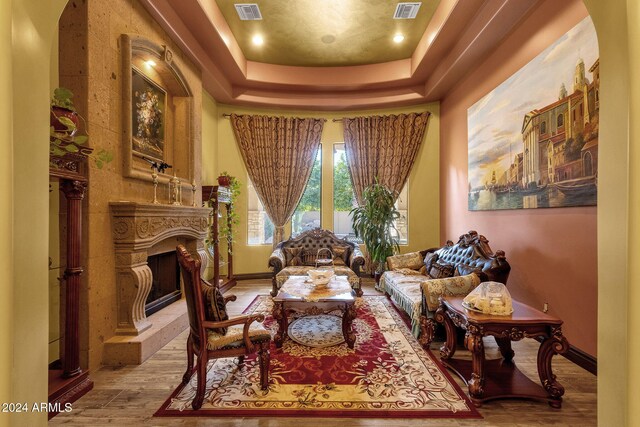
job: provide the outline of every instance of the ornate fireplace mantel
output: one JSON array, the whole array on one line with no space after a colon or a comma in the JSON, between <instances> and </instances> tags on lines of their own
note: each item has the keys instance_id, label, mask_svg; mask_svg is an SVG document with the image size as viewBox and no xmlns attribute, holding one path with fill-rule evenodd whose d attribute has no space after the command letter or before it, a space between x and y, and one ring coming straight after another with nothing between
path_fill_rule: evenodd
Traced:
<instances>
[{"instance_id":1,"label":"ornate fireplace mantel","mask_svg":"<svg viewBox=\"0 0 640 427\"><path fill-rule=\"evenodd\" d=\"M146 262L150 251L155 246L169 239L179 239L191 253L198 253L202 261L202 269L206 268L207 260L203 242L207 232L210 209L206 208L131 202L111 202L112 232L115 247L116 269L116 284L118 292L118 314L116 335L138 335L151 326L145 314L145 302L152 286L152 273Z\"/></svg>"}]
</instances>

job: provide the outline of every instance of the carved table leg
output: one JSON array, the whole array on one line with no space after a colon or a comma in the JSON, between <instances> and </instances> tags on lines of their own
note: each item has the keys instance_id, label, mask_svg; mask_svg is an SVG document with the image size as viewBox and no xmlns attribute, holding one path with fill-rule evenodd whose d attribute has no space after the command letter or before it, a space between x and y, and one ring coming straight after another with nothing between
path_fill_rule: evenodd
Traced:
<instances>
[{"instance_id":1,"label":"carved table leg","mask_svg":"<svg viewBox=\"0 0 640 427\"><path fill-rule=\"evenodd\" d=\"M276 297L278 292L277 282L276 281L275 274L274 272L274 276L272 279L272 290L270 293L270 294L272 297Z\"/></svg>"},{"instance_id":2,"label":"carved table leg","mask_svg":"<svg viewBox=\"0 0 640 427\"><path fill-rule=\"evenodd\" d=\"M471 377L468 382L469 395L473 398L482 398L484 391L484 362L485 356L482 335L475 327L470 325L470 326L465 335L465 346L472 354L472 372ZM474 401L474 402L479 407L479 403Z\"/></svg>"},{"instance_id":3,"label":"carved table leg","mask_svg":"<svg viewBox=\"0 0 640 427\"><path fill-rule=\"evenodd\" d=\"M440 354L442 359L449 359L453 357L455 353L457 344L456 329L454 323L446 312L446 307L441 304L436 312L435 316L435 320L440 323L444 323L445 328L446 332L446 339L445 343L441 346L440 350Z\"/></svg>"},{"instance_id":4,"label":"carved table leg","mask_svg":"<svg viewBox=\"0 0 640 427\"><path fill-rule=\"evenodd\" d=\"M355 339L355 335L352 329L352 322L356 315L355 303L347 303L345 307L344 313L342 317L342 330L345 341L350 349L354 349Z\"/></svg>"},{"instance_id":5,"label":"carved table leg","mask_svg":"<svg viewBox=\"0 0 640 427\"><path fill-rule=\"evenodd\" d=\"M421 315L419 320L420 328L420 336L418 340L420 344L423 348L428 349L433 339L435 331L435 320L427 317L426 315Z\"/></svg>"},{"instance_id":6,"label":"carved table leg","mask_svg":"<svg viewBox=\"0 0 640 427\"><path fill-rule=\"evenodd\" d=\"M285 335L287 334L288 322L287 316L284 307L284 303L281 301L274 301L273 315L274 319L278 322L278 330L274 337L274 341L279 349L280 348L284 340Z\"/></svg>"},{"instance_id":7,"label":"carved table leg","mask_svg":"<svg viewBox=\"0 0 640 427\"><path fill-rule=\"evenodd\" d=\"M561 408L562 398L565 390L563 386L556 381L556 376L553 374L551 364L552 357L556 354L563 354L569 350L569 343L563 335L560 327L552 329L550 337L546 337L541 344L538 352L537 361L538 372L542 385L549 395L549 405L555 408Z\"/></svg>"},{"instance_id":8,"label":"carved table leg","mask_svg":"<svg viewBox=\"0 0 640 427\"><path fill-rule=\"evenodd\" d=\"M497 344L500 350L501 354L506 362L511 362L515 354L511 346L511 339L508 337L494 337Z\"/></svg>"}]
</instances>

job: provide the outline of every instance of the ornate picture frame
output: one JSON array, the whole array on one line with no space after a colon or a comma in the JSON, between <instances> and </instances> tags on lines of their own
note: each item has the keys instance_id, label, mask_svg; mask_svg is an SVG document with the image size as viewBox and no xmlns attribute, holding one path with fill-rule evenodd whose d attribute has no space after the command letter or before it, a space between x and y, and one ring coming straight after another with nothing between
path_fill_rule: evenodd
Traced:
<instances>
[{"instance_id":1,"label":"ornate picture frame","mask_svg":"<svg viewBox=\"0 0 640 427\"><path fill-rule=\"evenodd\" d=\"M195 158L200 146L194 93L182 70L187 70L188 66L165 45L160 45L139 35L129 34L121 34L122 56L122 148L123 176L144 181L153 182L150 170L150 162L162 161L171 166L168 171L159 171L156 182L167 185L175 173L184 189L191 188L191 182L199 176L195 166ZM140 99L140 93L146 93L158 99ZM156 116L161 121L155 121L148 123L152 116Z\"/></svg>"}]
</instances>

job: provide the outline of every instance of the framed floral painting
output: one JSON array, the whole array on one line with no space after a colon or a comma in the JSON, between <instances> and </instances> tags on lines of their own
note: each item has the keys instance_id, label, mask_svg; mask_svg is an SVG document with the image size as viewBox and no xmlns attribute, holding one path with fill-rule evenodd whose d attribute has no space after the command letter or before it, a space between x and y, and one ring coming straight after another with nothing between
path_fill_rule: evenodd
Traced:
<instances>
[{"instance_id":1,"label":"framed floral painting","mask_svg":"<svg viewBox=\"0 0 640 427\"><path fill-rule=\"evenodd\" d=\"M132 141L134 154L152 158L156 160L164 160L165 132L166 91L134 67L132 70Z\"/></svg>"}]
</instances>

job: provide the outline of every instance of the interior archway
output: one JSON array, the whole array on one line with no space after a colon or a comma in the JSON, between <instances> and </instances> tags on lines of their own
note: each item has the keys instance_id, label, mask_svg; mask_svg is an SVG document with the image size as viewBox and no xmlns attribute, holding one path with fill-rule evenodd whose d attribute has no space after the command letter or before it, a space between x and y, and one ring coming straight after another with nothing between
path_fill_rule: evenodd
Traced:
<instances>
[{"instance_id":1,"label":"interior archway","mask_svg":"<svg viewBox=\"0 0 640 427\"><path fill-rule=\"evenodd\" d=\"M67 0L42 1L34 0L3 2L3 14L7 11L9 19L3 21L10 34L10 45L0 49L1 61L10 64L9 79L11 86L0 102L0 111L10 119L11 129L3 142L8 145L7 154L10 164L2 170L2 181L9 183L9 190L3 202L5 206L2 217L10 227L10 233L3 234L2 259L10 278L6 281L8 288L0 310L3 314L1 335L7 339L1 365L0 384L1 400L7 402L47 402L47 387L48 301L47 283L48 279L48 245L33 243L42 241L42 236L48 236L48 177L49 149L47 144L50 88L48 79L43 77L42 70L49 70L53 35ZM10 415L8 424L23 425L37 425L46 423L47 413L30 412ZM5 218L6 209L10 215Z\"/></svg>"}]
</instances>

